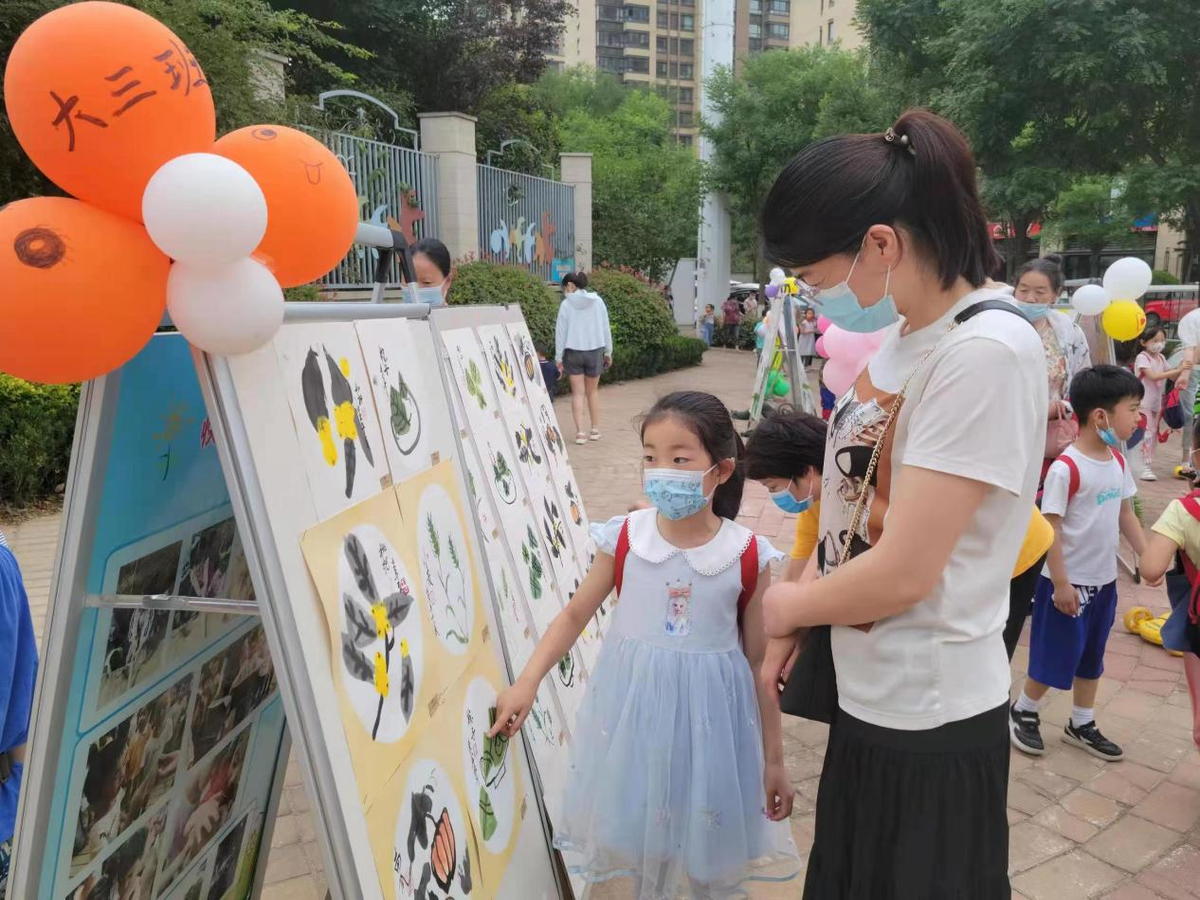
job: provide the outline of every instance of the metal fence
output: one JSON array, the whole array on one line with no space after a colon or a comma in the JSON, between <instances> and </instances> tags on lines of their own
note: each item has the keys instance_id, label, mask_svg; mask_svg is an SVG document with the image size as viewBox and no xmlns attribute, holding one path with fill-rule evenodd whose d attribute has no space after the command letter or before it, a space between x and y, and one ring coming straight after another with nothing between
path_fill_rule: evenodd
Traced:
<instances>
[{"instance_id":1,"label":"metal fence","mask_svg":"<svg viewBox=\"0 0 1200 900\"><path fill-rule=\"evenodd\" d=\"M423 212L423 217L413 225L414 237L438 236L438 176L436 156L381 142L343 133L306 128L308 132L326 145L346 167L357 189L360 211L360 220L399 230L416 208ZM373 284L376 258L373 250L356 245L338 267L320 280L323 286L336 289L369 287ZM393 262L388 278L389 285L399 284L399 267Z\"/></svg>"},{"instance_id":2,"label":"metal fence","mask_svg":"<svg viewBox=\"0 0 1200 900\"><path fill-rule=\"evenodd\" d=\"M480 257L484 259L525 267L546 281L558 281L565 272L575 269L574 187L559 182L484 165L477 165Z\"/></svg>"}]
</instances>

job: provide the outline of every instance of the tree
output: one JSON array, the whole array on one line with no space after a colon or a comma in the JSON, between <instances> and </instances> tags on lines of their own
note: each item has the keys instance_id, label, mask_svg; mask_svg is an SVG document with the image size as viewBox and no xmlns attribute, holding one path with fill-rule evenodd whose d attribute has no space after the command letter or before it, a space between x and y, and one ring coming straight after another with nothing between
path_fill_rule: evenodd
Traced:
<instances>
[{"instance_id":1,"label":"tree","mask_svg":"<svg viewBox=\"0 0 1200 900\"><path fill-rule=\"evenodd\" d=\"M585 66L578 66L562 72L546 70L532 88L540 101L561 117L573 111L580 111L596 116L610 115L619 107L631 89L613 74L599 71Z\"/></svg>"},{"instance_id":2,"label":"tree","mask_svg":"<svg viewBox=\"0 0 1200 900\"><path fill-rule=\"evenodd\" d=\"M629 266L656 280L664 277L675 261L694 252L698 223L701 172L699 163L690 150L677 145L671 132L672 110L664 99L646 91L629 91L618 107L608 115L595 115L582 108L569 112L562 124L563 150L593 153L593 255L597 262Z\"/></svg>"},{"instance_id":3,"label":"tree","mask_svg":"<svg viewBox=\"0 0 1200 900\"><path fill-rule=\"evenodd\" d=\"M506 82L532 83L546 68L547 52L558 43L566 16L572 8L568 0L353 0L270 0L279 8L293 7L323 21L335 20L345 27L345 39L372 52L371 60L347 64L363 81L411 93L419 111L475 111L487 95ZM300 86L308 94L326 89L318 80Z\"/></svg>"},{"instance_id":4,"label":"tree","mask_svg":"<svg viewBox=\"0 0 1200 900\"><path fill-rule=\"evenodd\" d=\"M758 251L756 219L764 196L787 161L809 143L835 133L883 131L897 112L895 102L868 79L864 56L838 49L812 47L761 54L747 58L736 75L728 69L719 70L706 85L720 121L702 121L702 132L713 142L716 152L709 176L712 186L728 194L735 223L736 241L753 246L757 280L763 281L761 255Z\"/></svg>"},{"instance_id":5,"label":"tree","mask_svg":"<svg viewBox=\"0 0 1200 900\"><path fill-rule=\"evenodd\" d=\"M210 83L216 105L219 133L279 117L279 109L263 97L253 65L256 51L265 50L290 58L297 70L319 74L329 86L353 84L353 76L329 58L362 59L366 52L335 37L336 27L293 10L275 10L264 0L138 0L128 3L159 19L176 33L197 56ZM7 117L0 117L0 202L41 194L57 193L24 156L9 127ZM9 52L22 31L37 18L55 8L65 5L67 0L6 0L0 3L0 69L7 63Z\"/></svg>"},{"instance_id":6,"label":"tree","mask_svg":"<svg viewBox=\"0 0 1200 900\"><path fill-rule=\"evenodd\" d=\"M1128 238L1133 217L1129 212L1122 195L1122 185L1114 178L1107 176L1084 176L1076 181L1059 195L1048 208L1046 227L1050 234L1062 240L1072 238L1086 245L1090 252L1090 277L1098 277L1101 273L1101 257L1105 247Z\"/></svg>"},{"instance_id":7,"label":"tree","mask_svg":"<svg viewBox=\"0 0 1200 900\"><path fill-rule=\"evenodd\" d=\"M519 140L494 160L498 166L546 178L548 173L544 165L556 165L561 149L558 114L543 95L530 85L510 82L495 89L485 97L476 110L476 143L478 157L485 159L489 150L499 150L506 140Z\"/></svg>"},{"instance_id":8,"label":"tree","mask_svg":"<svg viewBox=\"0 0 1200 900\"><path fill-rule=\"evenodd\" d=\"M1137 190L1158 199L1160 210L1177 210L1192 247L1200 236L1200 70L1195 65L1193 48L1200 39L1200 21L1190 0L958 0L860 0L857 13L881 66L966 130L986 178L1024 179L1023 172L1037 166L1068 173L1116 174L1129 166L1138 171ZM1045 202L1045 190L1007 192ZM1019 212L1020 217L1039 214L1036 202ZM1055 195L1070 183L1064 175Z\"/></svg>"}]
</instances>

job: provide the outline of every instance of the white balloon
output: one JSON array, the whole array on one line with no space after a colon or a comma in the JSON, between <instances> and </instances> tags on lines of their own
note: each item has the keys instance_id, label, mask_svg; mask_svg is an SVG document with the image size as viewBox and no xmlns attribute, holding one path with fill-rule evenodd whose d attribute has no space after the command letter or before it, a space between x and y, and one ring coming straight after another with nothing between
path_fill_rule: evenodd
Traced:
<instances>
[{"instance_id":1,"label":"white balloon","mask_svg":"<svg viewBox=\"0 0 1200 900\"><path fill-rule=\"evenodd\" d=\"M222 264L249 257L265 235L268 215L266 200L261 189L250 173L232 160L212 153L191 153L174 158L158 169L147 185L142 198L142 214L148 234L158 248L174 260L195 264Z\"/></svg>"},{"instance_id":2,"label":"white balloon","mask_svg":"<svg viewBox=\"0 0 1200 900\"><path fill-rule=\"evenodd\" d=\"M770 270L769 276L771 284L782 285L786 279L786 274L782 268L776 267Z\"/></svg>"},{"instance_id":3,"label":"white balloon","mask_svg":"<svg viewBox=\"0 0 1200 900\"><path fill-rule=\"evenodd\" d=\"M1103 277L1103 286L1114 299L1135 300L1143 295L1152 283L1152 270L1147 263L1137 257L1126 257L1117 260L1109 266Z\"/></svg>"},{"instance_id":4,"label":"white balloon","mask_svg":"<svg viewBox=\"0 0 1200 900\"><path fill-rule=\"evenodd\" d=\"M1080 315L1099 315L1112 302L1112 296L1102 285L1087 284L1078 288L1071 297L1071 304Z\"/></svg>"},{"instance_id":5,"label":"white balloon","mask_svg":"<svg viewBox=\"0 0 1200 900\"><path fill-rule=\"evenodd\" d=\"M281 287L269 269L252 259L246 258L220 266L201 266L178 262L172 266L167 283L167 308L175 327L196 347L215 355L234 355L252 351L270 341L282 323L284 312L284 299Z\"/></svg>"}]
</instances>

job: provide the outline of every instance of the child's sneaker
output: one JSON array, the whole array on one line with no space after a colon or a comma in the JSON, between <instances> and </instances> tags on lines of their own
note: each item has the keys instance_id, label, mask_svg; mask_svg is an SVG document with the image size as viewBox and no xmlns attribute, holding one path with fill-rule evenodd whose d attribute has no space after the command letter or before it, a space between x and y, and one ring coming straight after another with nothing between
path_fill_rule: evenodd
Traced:
<instances>
[{"instance_id":1,"label":"child's sneaker","mask_svg":"<svg viewBox=\"0 0 1200 900\"><path fill-rule=\"evenodd\" d=\"M1040 715L1035 711L1018 712L1013 704L1010 708L1010 740L1014 747L1027 754L1041 756L1045 751L1044 743L1040 733Z\"/></svg>"},{"instance_id":2,"label":"child's sneaker","mask_svg":"<svg viewBox=\"0 0 1200 900\"><path fill-rule=\"evenodd\" d=\"M1069 720L1063 732L1063 741L1081 748L1100 759L1108 761L1115 761L1123 759L1123 750L1100 732L1094 721L1075 728Z\"/></svg>"},{"instance_id":3,"label":"child's sneaker","mask_svg":"<svg viewBox=\"0 0 1200 900\"><path fill-rule=\"evenodd\" d=\"M1145 467L1140 475L1140 479L1144 481L1157 481L1157 477L1153 471L1148 467Z\"/></svg>"}]
</instances>

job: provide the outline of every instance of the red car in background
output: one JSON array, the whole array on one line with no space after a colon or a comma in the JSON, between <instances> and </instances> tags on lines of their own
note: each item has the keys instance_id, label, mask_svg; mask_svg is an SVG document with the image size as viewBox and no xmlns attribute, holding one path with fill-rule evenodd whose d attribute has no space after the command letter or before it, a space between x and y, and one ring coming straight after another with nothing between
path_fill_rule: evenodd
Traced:
<instances>
[{"instance_id":1,"label":"red car in background","mask_svg":"<svg viewBox=\"0 0 1200 900\"><path fill-rule=\"evenodd\" d=\"M1197 308L1198 302L1198 284L1189 285L1158 285L1150 287L1141 301L1146 312L1148 325L1160 324L1167 328L1169 332L1174 332L1174 327L1183 316Z\"/></svg>"}]
</instances>

